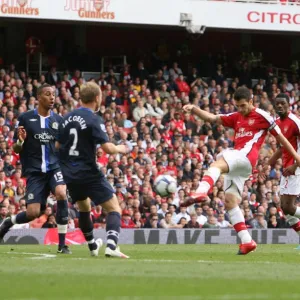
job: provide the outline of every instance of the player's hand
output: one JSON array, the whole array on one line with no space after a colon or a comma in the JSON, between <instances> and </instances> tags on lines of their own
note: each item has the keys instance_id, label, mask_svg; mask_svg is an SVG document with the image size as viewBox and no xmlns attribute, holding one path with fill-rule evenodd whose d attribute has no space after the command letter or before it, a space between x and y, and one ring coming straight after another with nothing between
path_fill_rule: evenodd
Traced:
<instances>
[{"instance_id":1,"label":"player's hand","mask_svg":"<svg viewBox=\"0 0 300 300\"><path fill-rule=\"evenodd\" d=\"M292 165L284 169L283 170L283 176L287 177L288 176L295 175L295 172L298 166L295 164L293 165Z\"/></svg>"},{"instance_id":2,"label":"player's hand","mask_svg":"<svg viewBox=\"0 0 300 300\"><path fill-rule=\"evenodd\" d=\"M117 146L118 148L118 152L122 154L126 154L130 152L130 150L128 146L126 145L119 145Z\"/></svg>"},{"instance_id":3,"label":"player's hand","mask_svg":"<svg viewBox=\"0 0 300 300\"><path fill-rule=\"evenodd\" d=\"M25 130L24 126L20 126L19 128L18 126L18 139L22 142L24 142L27 136L26 130Z\"/></svg>"},{"instance_id":4,"label":"player's hand","mask_svg":"<svg viewBox=\"0 0 300 300\"><path fill-rule=\"evenodd\" d=\"M184 106L183 109L186 113L187 112L191 113L193 108L196 107L192 104L188 104Z\"/></svg>"},{"instance_id":5,"label":"player's hand","mask_svg":"<svg viewBox=\"0 0 300 300\"><path fill-rule=\"evenodd\" d=\"M295 161L298 167L299 166L300 168L300 156L298 155L296 160Z\"/></svg>"}]
</instances>

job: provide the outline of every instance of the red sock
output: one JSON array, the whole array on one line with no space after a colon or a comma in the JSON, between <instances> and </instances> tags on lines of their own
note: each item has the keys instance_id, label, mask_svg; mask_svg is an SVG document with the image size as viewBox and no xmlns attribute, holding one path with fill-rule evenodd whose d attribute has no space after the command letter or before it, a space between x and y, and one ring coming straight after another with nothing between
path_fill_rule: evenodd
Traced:
<instances>
[{"instance_id":1,"label":"red sock","mask_svg":"<svg viewBox=\"0 0 300 300\"><path fill-rule=\"evenodd\" d=\"M208 193L211 193L214 185L214 181L213 178L207 175L204 175L202 179L202 182L204 182L208 183L210 187L208 191Z\"/></svg>"},{"instance_id":2,"label":"red sock","mask_svg":"<svg viewBox=\"0 0 300 300\"><path fill-rule=\"evenodd\" d=\"M247 227L245 223L243 222L239 222L241 223L238 223L233 226L235 230L237 233L243 230L247 230Z\"/></svg>"},{"instance_id":3,"label":"red sock","mask_svg":"<svg viewBox=\"0 0 300 300\"><path fill-rule=\"evenodd\" d=\"M295 224L290 227L293 228L296 232L300 232L300 221Z\"/></svg>"}]
</instances>

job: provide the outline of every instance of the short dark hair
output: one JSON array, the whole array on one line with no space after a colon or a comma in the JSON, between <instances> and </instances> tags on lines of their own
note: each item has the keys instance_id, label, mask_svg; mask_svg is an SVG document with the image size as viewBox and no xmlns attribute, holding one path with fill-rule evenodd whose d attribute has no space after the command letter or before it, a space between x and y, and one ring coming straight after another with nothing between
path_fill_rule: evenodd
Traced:
<instances>
[{"instance_id":1,"label":"short dark hair","mask_svg":"<svg viewBox=\"0 0 300 300\"><path fill-rule=\"evenodd\" d=\"M239 101L243 99L247 100L248 102L251 98L251 95L250 90L246 87L239 87L234 94L234 100Z\"/></svg>"},{"instance_id":2,"label":"short dark hair","mask_svg":"<svg viewBox=\"0 0 300 300\"><path fill-rule=\"evenodd\" d=\"M279 93L276 97L275 99L281 98L285 99L288 104L289 102L289 96L287 94L283 93Z\"/></svg>"},{"instance_id":3,"label":"short dark hair","mask_svg":"<svg viewBox=\"0 0 300 300\"><path fill-rule=\"evenodd\" d=\"M42 94L44 88L52 87L51 88L53 87L49 84L46 83L44 84L39 87L38 86L37 93L38 96Z\"/></svg>"}]
</instances>

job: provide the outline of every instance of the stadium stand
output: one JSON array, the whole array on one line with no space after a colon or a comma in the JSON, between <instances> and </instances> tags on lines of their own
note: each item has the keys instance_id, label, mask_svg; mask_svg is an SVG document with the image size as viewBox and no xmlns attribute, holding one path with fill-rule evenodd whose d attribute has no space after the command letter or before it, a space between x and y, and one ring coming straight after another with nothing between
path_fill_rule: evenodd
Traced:
<instances>
[{"instance_id":1,"label":"stadium stand","mask_svg":"<svg viewBox=\"0 0 300 300\"><path fill-rule=\"evenodd\" d=\"M38 86L46 81L56 87L55 111L63 115L80 105L79 87L86 81L91 80L99 84L103 93L103 102L99 113L105 122L108 135L114 144L126 143L133 149L129 155L107 155L99 148L97 154L97 163L115 190L123 210L122 219L122 228L231 228L228 216L224 208L224 195L222 179L217 182L210 197L211 203L188 208L179 208L180 203L195 189L204 172L222 150L232 146L232 132L222 126L212 126L197 119L182 111L183 104L193 103L213 113L229 113L235 110L232 98L237 86L246 85L251 89L255 106L262 108L274 116L273 100L279 92L283 92L289 95L291 109L296 115L300 114L300 97L298 70L296 66L293 70L280 70L271 65L264 66L262 54L242 53L230 70L225 57L211 57L211 63L205 66L207 74L213 74L208 77L201 76L203 70L194 67L183 73L181 66L174 61L169 64L165 64L153 74L147 70L147 66L140 62L135 66L124 65L117 74L112 64L108 73L94 73L83 77L83 72L76 70L72 73L68 71L58 73L54 66L45 76L32 77L20 70L16 70L14 64L0 70L0 186L1 190L0 221L7 216L26 209L25 202L26 181L21 177L21 167L18 156L12 149L14 129L18 115L37 106L36 91ZM278 195L281 172L281 162L266 172L267 178L264 182L257 177L265 162L276 150L276 144L273 136L268 136L260 154L259 162L251 177L246 183L241 204L248 228L277 228L288 227L281 209ZM170 174L177 177L179 189L177 194L164 199L154 193L153 188L154 177L161 174ZM52 214L56 212L56 201L52 194L48 196L48 210L37 220L26 226L33 228L49 228L57 226ZM92 217L96 228L103 228L105 224L105 215L100 206L93 206ZM78 208L69 204L69 228L78 227Z\"/></svg>"}]
</instances>

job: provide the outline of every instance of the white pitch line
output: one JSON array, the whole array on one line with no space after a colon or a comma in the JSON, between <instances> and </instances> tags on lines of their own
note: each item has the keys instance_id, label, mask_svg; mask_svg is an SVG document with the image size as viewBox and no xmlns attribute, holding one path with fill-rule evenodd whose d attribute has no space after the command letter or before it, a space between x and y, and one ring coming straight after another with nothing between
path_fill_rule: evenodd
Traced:
<instances>
[{"instance_id":1,"label":"white pitch line","mask_svg":"<svg viewBox=\"0 0 300 300\"><path fill-rule=\"evenodd\" d=\"M127 261L146 262L154 262L173 263L208 263L227 264L235 263L242 264L249 264L247 263L256 264L272 264L275 262L267 261L231 261L225 262L227 261L211 260L195 260L197 261L191 260L183 260L157 259L130 259Z\"/></svg>"},{"instance_id":2,"label":"white pitch line","mask_svg":"<svg viewBox=\"0 0 300 300\"><path fill-rule=\"evenodd\" d=\"M13 254L28 255L32 255L35 256L28 259L46 259L55 258L57 255L52 254L38 253L19 252L11 251L13 252L5 252L8 254Z\"/></svg>"},{"instance_id":3,"label":"white pitch line","mask_svg":"<svg viewBox=\"0 0 300 300\"><path fill-rule=\"evenodd\" d=\"M273 295L265 294L248 295L244 294L225 294L221 295L217 295L203 296L199 295L195 296L188 295L174 296L154 296L156 297L148 296L129 296L105 297L104 300L160 300L263 300L274 299ZM284 295L279 295L278 299L299 299L300 295L300 294L282 294Z\"/></svg>"}]
</instances>

